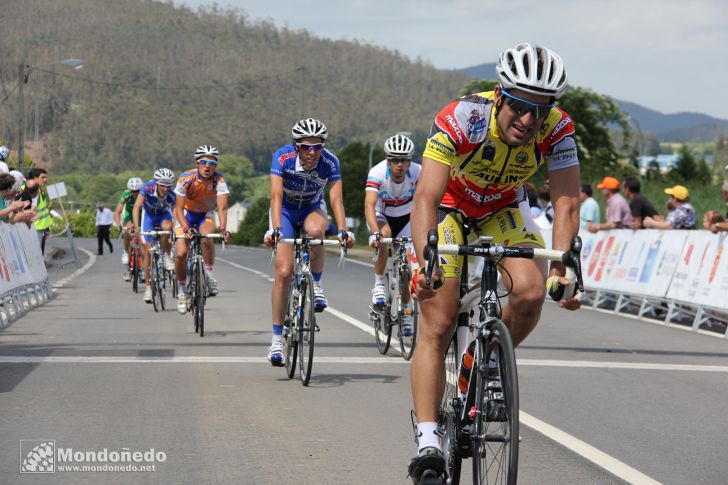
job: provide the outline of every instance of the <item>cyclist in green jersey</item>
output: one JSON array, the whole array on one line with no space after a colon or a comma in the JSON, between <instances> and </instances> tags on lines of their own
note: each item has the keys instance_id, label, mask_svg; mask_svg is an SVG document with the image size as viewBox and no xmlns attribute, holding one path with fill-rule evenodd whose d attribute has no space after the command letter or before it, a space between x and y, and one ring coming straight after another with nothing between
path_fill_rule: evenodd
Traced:
<instances>
[{"instance_id":1,"label":"cyclist in green jersey","mask_svg":"<svg viewBox=\"0 0 728 485\"><path fill-rule=\"evenodd\" d=\"M124 250L121 257L122 265L128 266L128 255L131 239L133 232L133 208L137 197L144 183L142 179L134 176L127 181L127 189L122 193L115 211L114 217L116 224L123 230ZM130 281L130 276L128 270L124 274L124 281Z\"/></svg>"}]
</instances>

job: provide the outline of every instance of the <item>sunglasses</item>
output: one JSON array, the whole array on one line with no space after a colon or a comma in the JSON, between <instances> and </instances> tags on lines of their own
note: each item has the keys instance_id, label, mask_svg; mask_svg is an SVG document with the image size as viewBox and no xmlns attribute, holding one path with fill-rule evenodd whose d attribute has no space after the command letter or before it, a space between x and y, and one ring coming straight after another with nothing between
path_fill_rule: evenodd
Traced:
<instances>
[{"instance_id":1,"label":"sunglasses","mask_svg":"<svg viewBox=\"0 0 728 485\"><path fill-rule=\"evenodd\" d=\"M544 118L549 114L550 110L556 106L556 103L547 104L535 103L525 100L508 93L505 89L501 89L502 95L506 97L506 102L510 108L517 116L521 117L530 112L537 118Z\"/></svg>"},{"instance_id":2,"label":"sunglasses","mask_svg":"<svg viewBox=\"0 0 728 485\"><path fill-rule=\"evenodd\" d=\"M215 160L201 159L203 160L198 160L197 162L199 165L215 167L218 165L218 162Z\"/></svg>"},{"instance_id":3,"label":"sunglasses","mask_svg":"<svg viewBox=\"0 0 728 485\"><path fill-rule=\"evenodd\" d=\"M297 147L301 150L306 151L317 151L321 150L324 146L324 144L323 143L313 144L297 143Z\"/></svg>"},{"instance_id":4,"label":"sunglasses","mask_svg":"<svg viewBox=\"0 0 728 485\"><path fill-rule=\"evenodd\" d=\"M388 162L395 165L404 164L411 161L411 159L407 158L387 158Z\"/></svg>"}]
</instances>

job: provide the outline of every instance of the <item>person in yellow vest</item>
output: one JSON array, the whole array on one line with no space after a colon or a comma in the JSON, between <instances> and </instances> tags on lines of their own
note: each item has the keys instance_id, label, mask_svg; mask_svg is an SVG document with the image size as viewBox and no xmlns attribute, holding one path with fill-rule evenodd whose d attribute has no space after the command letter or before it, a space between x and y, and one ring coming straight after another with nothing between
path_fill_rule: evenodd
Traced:
<instances>
[{"instance_id":1,"label":"person in yellow vest","mask_svg":"<svg viewBox=\"0 0 728 485\"><path fill-rule=\"evenodd\" d=\"M52 221L52 217L50 213L50 201L45 189L48 177L47 170L40 168L33 168L28 173L23 194L20 199L32 200L32 206L36 212L34 223L35 228L38 233L39 240L42 252L44 255L45 244Z\"/></svg>"}]
</instances>

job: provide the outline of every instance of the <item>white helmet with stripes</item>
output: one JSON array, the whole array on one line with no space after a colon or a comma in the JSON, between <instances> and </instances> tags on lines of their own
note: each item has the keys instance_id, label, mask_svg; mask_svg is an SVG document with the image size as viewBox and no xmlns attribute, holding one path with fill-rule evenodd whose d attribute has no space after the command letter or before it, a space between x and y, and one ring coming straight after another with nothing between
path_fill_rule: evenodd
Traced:
<instances>
[{"instance_id":1,"label":"white helmet with stripes","mask_svg":"<svg viewBox=\"0 0 728 485\"><path fill-rule=\"evenodd\" d=\"M292 136L295 141L299 141L301 139L309 137L318 137L325 141L328 135L328 131L325 125L321 121L311 118L307 118L296 122L292 128Z\"/></svg>"},{"instance_id":2,"label":"white helmet with stripes","mask_svg":"<svg viewBox=\"0 0 728 485\"><path fill-rule=\"evenodd\" d=\"M212 157L217 160L219 156L219 152L217 148L211 145L200 145L195 151L195 158L196 160L203 157Z\"/></svg>"},{"instance_id":3,"label":"white helmet with stripes","mask_svg":"<svg viewBox=\"0 0 728 485\"><path fill-rule=\"evenodd\" d=\"M497 73L501 87L507 90L514 88L538 95L552 96L557 99L561 97L567 88L567 73L561 57L551 50L544 46L526 43L522 43L505 51L501 54L496 66Z\"/></svg>"},{"instance_id":4,"label":"white helmet with stripes","mask_svg":"<svg viewBox=\"0 0 728 485\"><path fill-rule=\"evenodd\" d=\"M174 172L167 168L160 168L154 172L154 178L158 184L163 185L170 186L174 184Z\"/></svg>"},{"instance_id":5,"label":"white helmet with stripes","mask_svg":"<svg viewBox=\"0 0 728 485\"><path fill-rule=\"evenodd\" d=\"M413 141L407 136L398 133L386 140L384 144L384 149L387 157L400 158L412 158L415 148Z\"/></svg>"},{"instance_id":6,"label":"white helmet with stripes","mask_svg":"<svg viewBox=\"0 0 728 485\"><path fill-rule=\"evenodd\" d=\"M138 177L133 177L128 180L127 185L128 190L133 191L139 191L143 187L144 183L142 179Z\"/></svg>"}]
</instances>

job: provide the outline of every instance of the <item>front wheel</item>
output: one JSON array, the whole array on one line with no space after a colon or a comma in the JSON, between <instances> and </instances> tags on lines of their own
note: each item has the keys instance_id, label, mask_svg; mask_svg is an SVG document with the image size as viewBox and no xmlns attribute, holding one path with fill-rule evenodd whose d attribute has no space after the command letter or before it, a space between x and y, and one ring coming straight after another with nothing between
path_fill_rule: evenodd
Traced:
<instances>
[{"instance_id":1,"label":"front wheel","mask_svg":"<svg viewBox=\"0 0 728 485\"><path fill-rule=\"evenodd\" d=\"M375 338L379 352L383 355L387 353L390 345L392 333L392 327L390 317L390 306L388 305L381 310L373 310L374 320L373 319L375 334ZM385 275L385 287L389 289L388 275Z\"/></svg>"},{"instance_id":2,"label":"front wheel","mask_svg":"<svg viewBox=\"0 0 728 485\"><path fill-rule=\"evenodd\" d=\"M316 322L315 317L315 304L313 288L313 280L310 274L307 274L301 286L301 292L302 294L298 324L299 370L301 381L304 386L308 385L310 380L313 361Z\"/></svg>"},{"instance_id":3,"label":"front wheel","mask_svg":"<svg viewBox=\"0 0 728 485\"><path fill-rule=\"evenodd\" d=\"M198 309L196 314L198 319L199 333L200 337L204 337L204 308L207 291L206 278L205 270L202 261L198 261L195 267L196 290L195 293L195 307Z\"/></svg>"},{"instance_id":4,"label":"front wheel","mask_svg":"<svg viewBox=\"0 0 728 485\"><path fill-rule=\"evenodd\" d=\"M402 357L406 360L410 360L414 354L417 338L419 311L419 303L411 298L409 305L406 305L400 301L407 290L411 280L410 271L407 269L401 272L399 282L398 293L399 319L398 335ZM411 311L412 321L410 332L406 336L403 326L403 319L407 306L412 306L407 310Z\"/></svg>"},{"instance_id":5,"label":"front wheel","mask_svg":"<svg viewBox=\"0 0 728 485\"><path fill-rule=\"evenodd\" d=\"M294 287L295 283L292 282L289 287L287 304L286 320L284 323L284 342L285 360L286 374L290 380L295 375L296 361L298 354L298 313L300 298L298 293Z\"/></svg>"},{"instance_id":6,"label":"front wheel","mask_svg":"<svg viewBox=\"0 0 728 485\"><path fill-rule=\"evenodd\" d=\"M476 402L478 410L472 438L474 483L483 484L506 484L511 485L517 482L519 447L519 402L517 370L514 351L509 331L502 321L496 320L491 327L492 333L482 351L482 361L481 368L477 373ZM490 367L488 362L493 352L497 353L497 368Z\"/></svg>"},{"instance_id":7,"label":"front wheel","mask_svg":"<svg viewBox=\"0 0 728 485\"><path fill-rule=\"evenodd\" d=\"M459 398L457 382L459 370L458 338L457 333L453 335L449 349L445 355L445 387L441 404L438 423L441 433L440 437L441 447L446 459L447 483L454 485L459 485L462 462L461 448L459 443L461 434L459 421L462 408L462 403Z\"/></svg>"},{"instance_id":8,"label":"front wheel","mask_svg":"<svg viewBox=\"0 0 728 485\"><path fill-rule=\"evenodd\" d=\"M155 313L161 309L161 304L159 300L160 295L159 288L158 284L160 276L158 272L157 261L158 256L155 252L150 255L150 286L152 294L152 302Z\"/></svg>"},{"instance_id":9,"label":"front wheel","mask_svg":"<svg viewBox=\"0 0 728 485\"><path fill-rule=\"evenodd\" d=\"M138 292L139 274L138 253L136 249L132 249L130 252L130 263L132 282L132 290L135 294Z\"/></svg>"}]
</instances>

